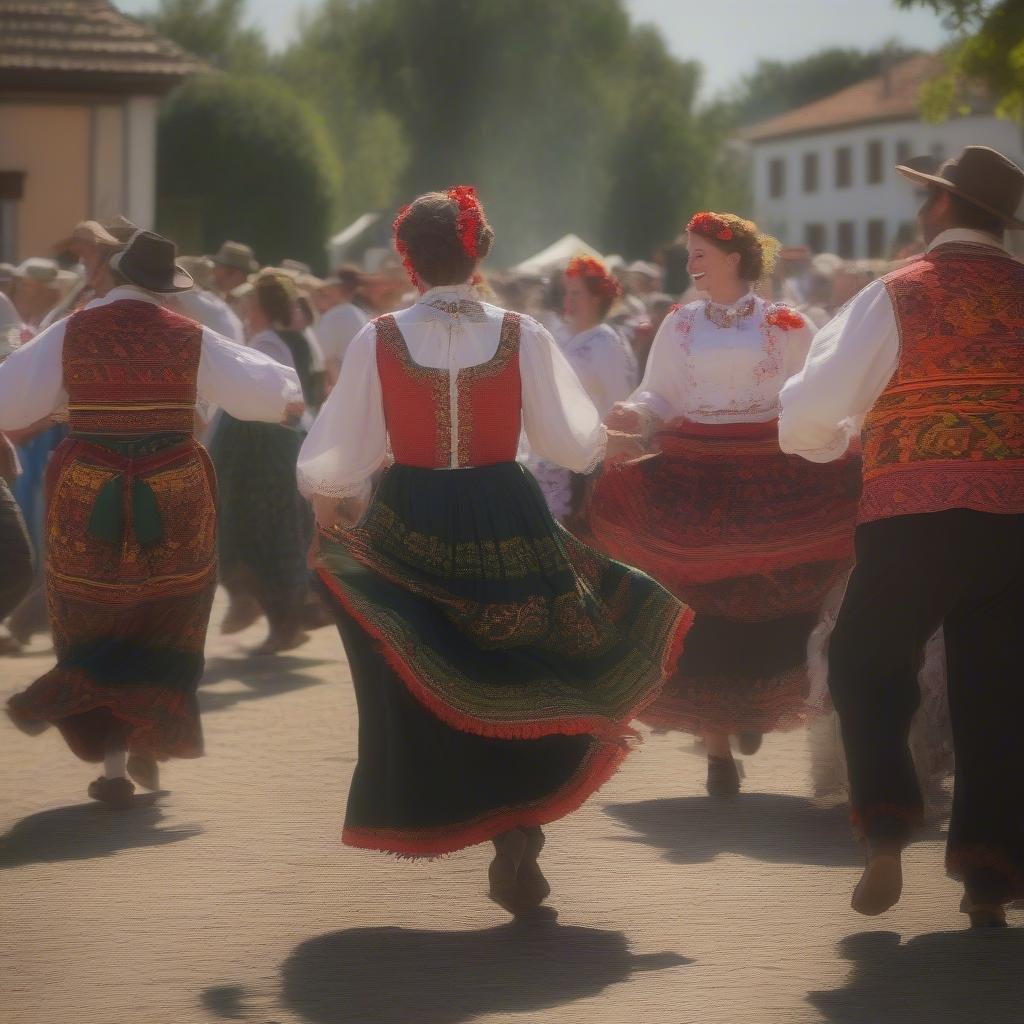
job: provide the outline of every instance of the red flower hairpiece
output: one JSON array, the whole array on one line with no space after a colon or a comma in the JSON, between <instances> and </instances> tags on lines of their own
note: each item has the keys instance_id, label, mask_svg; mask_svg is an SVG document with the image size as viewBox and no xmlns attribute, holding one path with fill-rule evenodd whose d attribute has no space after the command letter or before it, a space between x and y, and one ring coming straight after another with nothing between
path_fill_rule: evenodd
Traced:
<instances>
[{"instance_id":1,"label":"red flower hairpiece","mask_svg":"<svg viewBox=\"0 0 1024 1024\"><path fill-rule=\"evenodd\" d=\"M458 207L456 230L463 248L467 255L474 260L479 258L479 235L483 220L483 211L474 186L461 185L447 189L446 194Z\"/></svg>"},{"instance_id":2,"label":"red flower hairpiece","mask_svg":"<svg viewBox=\"0 0 1024 1024\"><path fill-rule=\"evenodd\" d=\"M784 305L776 305L771 308L765 317L765 323L779 328L785 331L802 329L806 326L804 318L789 307Z\"/></svg>"},{"instance_id":3,"label":"red flower hairpiece","mask_svg":"<svg viewBox=\"0 0 1024 1024\"><path fill-rule=\"evenodd\" d=\"M687 225L687 231L693 232L722 241L731 241L734 237L734 232L725 220L711 212L700 212L693 216Z\"/></svg>"},{"instance_id":4,"label":"red flower hairpiece","mask_svg":"<svg viewBox=\"0 0 1024 1024\"><path fill-rule=\"evenodd\" d=\"M610 273L602 261L587 255L578 255L569 262L564 275L570 278L582 278L595 282L598 286L597 293L605 298L613 300L621 296L621 288L617 280Z\"/></svg>"}]
</instances>

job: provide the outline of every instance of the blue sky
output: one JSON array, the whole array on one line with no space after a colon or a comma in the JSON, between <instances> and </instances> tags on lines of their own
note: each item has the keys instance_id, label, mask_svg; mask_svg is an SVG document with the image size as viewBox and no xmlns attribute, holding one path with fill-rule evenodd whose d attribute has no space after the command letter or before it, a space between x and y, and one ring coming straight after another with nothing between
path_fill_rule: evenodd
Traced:
<instances>
[{"instance_id":1,"label":"blue sky","mask_svg":"<svg viewBox=\"0 0 1024 1024\"><path fill-rule=\"evenodd\" d=\"M705 66L705 97L730 86L759 58L794 59L829 46L875 47L894 37L903 43L925 49L936 49L947 36L938 17L929 10L898 11L890 0L678 0L626 0L635 20L659 25L676 56L699 60ZM263 27L273 48L285 46L294 33L299 12L315 8L315 0L248 0L249 19ZM137 13L156 9L158 0L114 0L125 12Z\"/></svg>"}]
</instances>

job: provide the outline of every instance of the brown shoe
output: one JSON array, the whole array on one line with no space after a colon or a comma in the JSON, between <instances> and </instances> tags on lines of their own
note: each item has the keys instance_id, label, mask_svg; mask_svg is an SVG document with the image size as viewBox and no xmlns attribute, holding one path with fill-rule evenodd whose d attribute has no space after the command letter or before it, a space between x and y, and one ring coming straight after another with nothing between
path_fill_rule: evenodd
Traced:
<instances>
[{"instance_id":1,"label":"brown shoe","mask_svg":"<svg viewBox=\"0 0 1024 1024\"><path fill-rule=\"evenodd\" d=\"M131 806L135 787L127 778L120 778L108 779L102 776L90 783L87 792L89 797L118 809L124 809Z\"/></svg>"},{"instance_id":2,"label":"brown shoe","mask_svg":"<svg viewBox=\"0 0 1024 1024\"><path fill-rule=\"evenodd\" d=\"M150 755L133 753L128 755L127 764L127 771L130 777L143 788L150 791L157 791L160 787L160 776L158 763L155 758Z\"/></svg>"},{"instance_id":3,"label":"brown shoe","mask_svg":"<svg viewBox=\"0 0 1024 1024\"><path fill-rule=\"evenodd\" d=\"M739 773L735 760L731 757L709 756L706 787L709 795L717 798L735 796L740 792L740 782Z\"/></svg>"},{"instance_id":4,"label":"brown shoe","mask_svg":"<svg viewBox=\"0 0 1024 1024\"><path fill-rule=\"evenodd\" d=\"M541 905L551 892L551 886L539 866L538 859L546 841L543 831L539 826L520 827L527 840L525 853L519 867L517 878L518 886L517 913L528 913Z\"/></svg>"},{"instance_id":5,"label":"brown shoe","mask_svg":"<svg viewBox=\"0 0 1024 1024\"><path fill-rule=\"evenodd\" d=\"M528 846L526 835L517 828L497 835L493 840L496 854L488 869L489 886L488 897L514 916L521 912L519 907L518 872Z\"/></svg>"},{"instance_id":6,"label":"brown shoe","mask_svg":"<svg viewBox=\"0 0 1024 1024\"><path fill-rule=\"evenodd\" d=\"M746 732L738 735L738 746L741 753L749 756L758 752L762 745L763 737L762 733L750 732Z\"/></svg>"},{"instance_id":7,"label":"brown shoe","mask_svg":"<svg viewBox=\"0 0 1024 1024\"><path fill-rule=\"evenodd\" d=\"M965 894L960 905L960 912L968 915L972 928L1007 928L1008 924L1004 907L999 904L981 904L975 903Z\"/></svg>"},{"instance_id":8,"label":"brown shoe","mask_svg":"<svg viewBox=\"0 0 1024 1024\"><path fill-rule=\"evenodd\" d=\"M867 864L852 896L851 905L854 910L866 916L876 916L888 910L900 901L902 893L902 873L901 852L899 847L888 845L880 849L869 849Z\"/></svg>"}]
</instances>

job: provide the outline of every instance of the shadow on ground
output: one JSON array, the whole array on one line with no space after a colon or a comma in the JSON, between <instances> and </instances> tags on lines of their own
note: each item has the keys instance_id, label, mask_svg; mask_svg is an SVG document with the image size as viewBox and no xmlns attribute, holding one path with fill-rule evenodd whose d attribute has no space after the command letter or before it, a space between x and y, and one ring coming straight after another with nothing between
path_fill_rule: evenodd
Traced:
<instances>
[{"instance_id":1,"label":"shadow on ground","mask_svg":"<svg viewBox=\"0 0 1024 1024\"><path fill-rule=\"evenodd\" d=\"M723 853L732 853L771 863L787 863L826 866L851 866L863 864L863 853L851 837L846 808L819 809L805 798L776 794L744 793L733 799L717 800L704 797L688 797L609 805L604 811L636 833L625 841L640 842L662 849L667 860L680 864L704 863ZM921 838L939 838L939 833L934 830Z\"/></svg>"},{"instance_id":2,"label":"shadow on ground","mask_svg":"<svg viewBox=\"0 0 1024 1024\"><path fill-rule=\"evenodd\" d=\"M258 657L214 657L207 661L200 689L201 711L207 713L228 709L240 703L266 698L322 684L324 680L308 674L310 670L329 663L330 659L300 657L293 655ZM226 681L236 681L246 688L227 692L210 692L207 688Z\"/></svg>"},{"instance_id":3,"label":"shadow on ground","mask_svg":"<svg viewBox=\"0 0 1024 1024\"><path fill-rule=\"evenodd\" d=\"M864 1024L869 1021L895 1024L1019 1024L1024 1018L1024 929L1005 930L969 930L921 935L901 944L899 935L889 932L865 932L849 936L838 945L840 955L853 962L851 977L843 988L808 994L808 999L830 1024Z\"/></svg>"},{"instance_id":4,"label":"shadow on ground","mask_svg":"<svg viewBox=\"0 0 1024 1024\"><path fill-rule=\"evenodd\" d=\"M552 919L517 923L482 931L453 932L380 928L353 929L319 936L298 946L282 967L282 1005L303 1021L318 1024L452 1024L496 1013L529 1013L596 995L608 986L628 980L633 973L679 967L693 962L673 953L634 955L623 933L559 925ZM205 991L202 1004L225 1020L245 1018L245 993L226 985Z\"/></svg>"},{"instance_id":5,"label":"shadow on ground","mask_svg":"<svg viewBox=\"0 0 1024 1024\"><path fill-rule=\"evenodd\" d=\"M52 809L23 818L0 838L0 870L31 864L94 859L109 856L122 850L164 845L187 840L201 833L199 828L159 828L163 814L157 803L161 793L136 796L133 808L118 812L95 802Z\"/></svg>"}]
</instances>

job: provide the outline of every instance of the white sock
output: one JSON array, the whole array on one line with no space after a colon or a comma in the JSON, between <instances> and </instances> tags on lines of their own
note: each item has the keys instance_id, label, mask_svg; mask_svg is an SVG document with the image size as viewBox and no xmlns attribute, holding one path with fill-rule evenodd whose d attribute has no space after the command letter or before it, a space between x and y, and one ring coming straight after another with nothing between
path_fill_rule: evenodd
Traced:
<instances>
[{"instance_id":1,"label":"white sock","mask_svg":"<svg viewBox=\"0 0 1024 1024\"><path fill-rule=\"evenodd\" d=\"M107 751L104 758L104 777L108 779L121 778L126 777L126 769L127 753L125 750Z\"/></svg>"}]
</instances>

